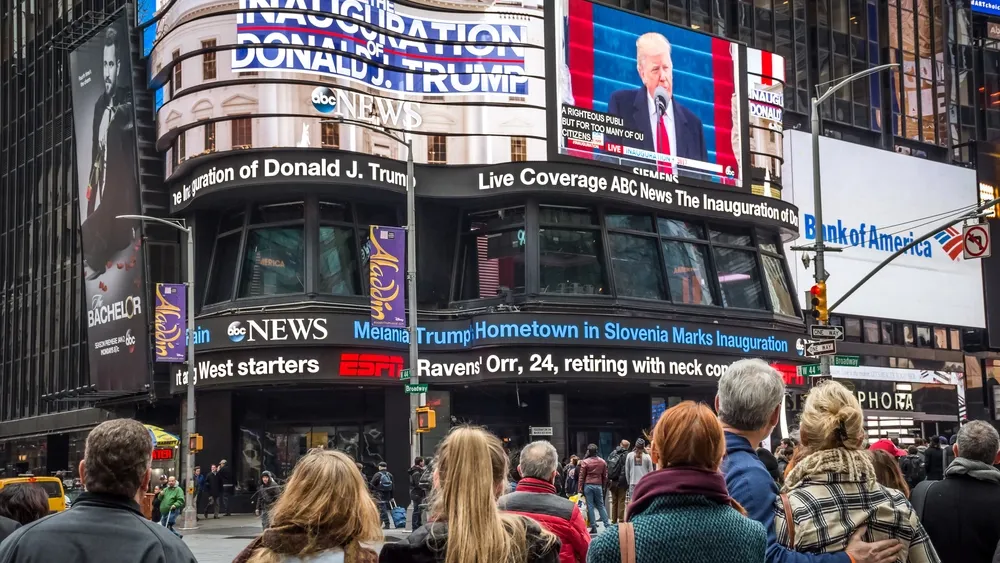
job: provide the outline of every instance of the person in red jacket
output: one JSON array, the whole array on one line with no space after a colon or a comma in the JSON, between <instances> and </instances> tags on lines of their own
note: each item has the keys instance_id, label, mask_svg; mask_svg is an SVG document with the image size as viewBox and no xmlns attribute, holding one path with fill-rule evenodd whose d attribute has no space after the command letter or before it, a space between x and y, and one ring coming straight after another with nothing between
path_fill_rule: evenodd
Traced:
<instances>
[{"instance_id":1,"label":"person in red jacket","mask_svg":"<svg viewBox=\"0 0 1000 563\"><path fill-rule=\"evenodd\" d=\"M596 444L588 444L586 458L579 463L578 476L578 491L586 496L588 512L588 517L591 527L590 534L597 534L595 514L595 508L602 521L606 530L610 525L604 501L608 485L608 468L606 463L598 454L598 448Z\"/></svg>"},{"instance_id":2,"label":"person in red jacket","mask_svg":"<svg viewBox=\"0 0 1000 563\"><path fill-rule=\"evenodd\" d=\"M558 474L558 455L554 446L546 441L536 441L525 446L521 452L517 469L521 477L515 491L501 497L498 502L500 509L534 519L561 540L560 563L585 563L590 540L583 516L575 503L557 495L554 481Z\"/></svg>"}]
</instances>

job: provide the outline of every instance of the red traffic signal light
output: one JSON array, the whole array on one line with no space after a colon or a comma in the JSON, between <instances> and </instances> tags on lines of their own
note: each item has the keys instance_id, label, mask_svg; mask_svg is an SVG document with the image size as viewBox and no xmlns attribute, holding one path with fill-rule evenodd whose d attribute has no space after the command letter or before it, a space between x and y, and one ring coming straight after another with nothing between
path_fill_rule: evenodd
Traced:
<instances>
[{"instance_id":1,"label":"red traffic signal light","mask_svg":"<svg viewBox=\"0 0 1000 563\"><path fill-rule=\"evenodd\" d=\"M811 315L819 321L824 322L828 321L829 315L827 296L827 289L825 281L820 281L811 287L810 292L812 296L811 302L812 306Z\"/></svg>"}]
</instances>

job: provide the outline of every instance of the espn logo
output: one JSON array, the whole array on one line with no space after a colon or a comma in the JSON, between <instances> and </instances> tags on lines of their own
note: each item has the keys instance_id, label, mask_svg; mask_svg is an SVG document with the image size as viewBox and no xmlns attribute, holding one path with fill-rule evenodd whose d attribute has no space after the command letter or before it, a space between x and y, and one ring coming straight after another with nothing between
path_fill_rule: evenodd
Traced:
<instances>
[{"instance_id":1,"label":"espn logo","mask_svg":"<svg viewBox=\"0 0 1000 563\"><path fill-rule=\"evenodd\" d=\"M340 358L339 375L350 377L387 377L398 379L403 368L403 357L395 355L346 353L342 353Z\"/></svg>"}]
</instances>

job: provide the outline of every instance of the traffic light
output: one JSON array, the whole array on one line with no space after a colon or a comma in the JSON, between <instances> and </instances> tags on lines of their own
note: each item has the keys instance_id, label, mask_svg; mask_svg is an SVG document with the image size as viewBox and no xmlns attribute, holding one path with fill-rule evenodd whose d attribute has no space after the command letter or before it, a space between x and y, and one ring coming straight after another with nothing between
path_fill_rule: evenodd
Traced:
<instances>
[{"instance_id":1,"label":"traffic light","mask_svg":"<svg viewBox=\"0 0 1000 563\"><path fill-rule=\"evenodd\" d=\"M423 433L428 432L436 427L436 414L434 410L426 406L416 408L417 422L417 433Z\"/></svg>"},{"instance_id":2,"label":"traffic light","mask_svg":"<svg viewBox=\"0 0 1000 563\"><path fill-rule=\"evenodd\" d=\"M826 323L829 319L829 314L827 296L827 289L825 281L819 281L810 290L812 307L811 312L814 319Z\"/></svg>"},{"instance_id":3,"label":"traffic light","mask_svg":"<svg viewBox=\"0 0 1000 563\"><path fill-rule=\"evenodd\" d=\"M189 449L192 453L196 453L200 452L203 448L203 438L200 434L194 433L189 436Z\"/></svg>"}]
</instances>

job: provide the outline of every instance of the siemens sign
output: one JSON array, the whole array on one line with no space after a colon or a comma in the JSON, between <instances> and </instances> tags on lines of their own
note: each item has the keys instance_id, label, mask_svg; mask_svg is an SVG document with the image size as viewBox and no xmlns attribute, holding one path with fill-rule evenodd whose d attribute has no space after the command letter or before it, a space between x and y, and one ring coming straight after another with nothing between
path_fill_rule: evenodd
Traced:
<instances>
[{"instance_id":1,"label":"siemens sign","mask_svg":"<svg viewBox=\"0 0 1000 563\"><path fill-rule=\"evenodd\" d=\"M872 223L846 223L838 218L835 223L828 223L824 225L824 235L825 243L865 248L888 253L893 253L910 243L916 238L912 231L904 233L881 231L878 226ZM927 258L933 258L933 248L930 241L924 241L906 252L910 255ZM806 213L803 220L805 238L812 241L816 238L817 223L814 215Z\"/></svg>"}]
</instances>

